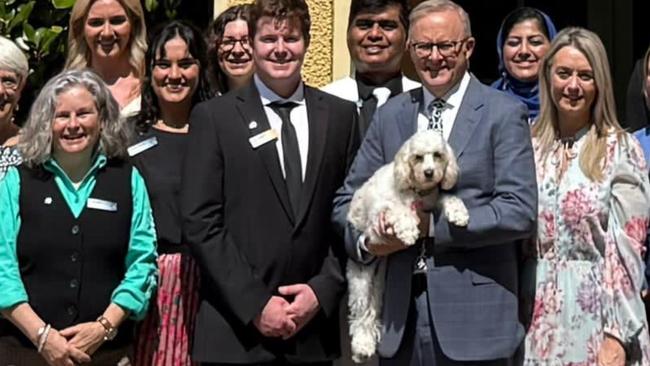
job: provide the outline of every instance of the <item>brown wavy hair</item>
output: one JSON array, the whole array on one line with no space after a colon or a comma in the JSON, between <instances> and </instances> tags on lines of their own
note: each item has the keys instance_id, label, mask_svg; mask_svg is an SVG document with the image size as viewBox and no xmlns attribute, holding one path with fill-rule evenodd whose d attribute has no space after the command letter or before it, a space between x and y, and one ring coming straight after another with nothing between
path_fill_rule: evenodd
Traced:
<instances>
[{"instance_id":1,"label":"brown wavy hair","mask_svg":"<svg viewBox=\"0 0 650 366\"><path fill-rule=\"evenodd\" d=\"M222 12L211 24L208 28L206 35L208 67L208 74L212 85L219 93L224 94L229 91L227 76L220 67L218 61L218 51L222 41L226 25L231 22L237 20L242 20L249 24L249 33L250 31L252 4L244 4L242 5L236 5L229 8ZM249 38L252 38L252 34L249 34Z\"/></svg>"}]
</instances>

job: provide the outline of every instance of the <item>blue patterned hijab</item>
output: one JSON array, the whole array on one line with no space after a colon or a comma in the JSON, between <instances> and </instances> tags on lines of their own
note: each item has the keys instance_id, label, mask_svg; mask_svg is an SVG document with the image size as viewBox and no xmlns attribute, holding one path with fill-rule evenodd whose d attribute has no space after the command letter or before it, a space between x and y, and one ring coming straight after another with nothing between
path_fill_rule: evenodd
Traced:
<instances>
[{"instance_id":1,"label":"blue patterned hijab","mask_svg":"<svg viewBox=\"0 0 650 366\"><path fill-rule=\"evenodd\" d=\"M510 94L517 98L527 105L529 112L529 121L533 121L537 116L539 112L540 106L538 91L538 81L529 82L525 82L518 80L510 75L506 70L503 59L503 47L504 41L507 35L503 35L503 28L504 24L502 24L497 36L497 49L499 64L498 66L501 77L494 82L491 86ZM533 9L541 15L545 22L549 37L549 41L553 40L557 33L555 26L549 17L540 10Z\"/></svg>"}]
</instances>

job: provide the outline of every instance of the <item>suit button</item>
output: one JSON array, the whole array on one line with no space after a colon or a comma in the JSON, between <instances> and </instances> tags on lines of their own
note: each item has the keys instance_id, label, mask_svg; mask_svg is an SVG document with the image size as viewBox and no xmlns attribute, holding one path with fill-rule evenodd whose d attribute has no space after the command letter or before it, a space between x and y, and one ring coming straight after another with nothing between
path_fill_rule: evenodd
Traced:
<instances>
[{"instance_id":1,"label":"suit button","mask_svg":"<svg viewBox=\"0 0 650 366\"><path fill-rule=\"evenodd\" d=\"M78 287L79 285L79 281L76 279L72 279L74 280L71 280L69 284L70 288L72 288L73 289Z\"/></svg>"},{"instance_id":2,"label":"suit button","mask_svg":"<svg viewBox=\"0 0 650 366\"><path fill-rule=\"evenodd\" d=\"M74 225L71 230L71 232L73 235L77 235L79 233L79 229L80 230L78 225Z\"/></svg>"},{"instance_id":3,"label":"suit button","mask_svg":"<svg viewBox=\"0 0 650 366\"><path fill-rule=\"evenodd\" d=\"M70 257L71 262L77 262L79 259L79 253L77 252L73 252Z\"/></svg>"},{"instance_id":4,"label":"suit button","mask_svg":"<svg viewBox=\"0 0 650 366\"><path fill-rule=\"evenodd\" d=\"M77 312L77 311L76 307L71 305L67 308L67 312L70 316L74 316Z\"/></svg>"}]
</instances>

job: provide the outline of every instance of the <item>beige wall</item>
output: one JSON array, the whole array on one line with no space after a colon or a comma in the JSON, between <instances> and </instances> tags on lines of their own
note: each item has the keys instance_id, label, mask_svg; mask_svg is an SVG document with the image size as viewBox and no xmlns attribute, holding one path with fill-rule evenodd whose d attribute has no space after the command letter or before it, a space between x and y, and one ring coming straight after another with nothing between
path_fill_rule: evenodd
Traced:
<instances>
[{"instance_id":1,"label":"beige wall","mask_svg":"<svg viewBox=\"0 0 650 366\"><path fill-rule=\"evenodd\" d=\"M309 85L319 87L350 73L350 61L347 49L346 40L347 19L349 10L350 0L307 0L309 7L312 24L311 31L311 41L303 69L303 77ZM252 0L215 0L214 7L216 16L228 7L233 5L252 2Z\"/></svg>"}]
</instances>

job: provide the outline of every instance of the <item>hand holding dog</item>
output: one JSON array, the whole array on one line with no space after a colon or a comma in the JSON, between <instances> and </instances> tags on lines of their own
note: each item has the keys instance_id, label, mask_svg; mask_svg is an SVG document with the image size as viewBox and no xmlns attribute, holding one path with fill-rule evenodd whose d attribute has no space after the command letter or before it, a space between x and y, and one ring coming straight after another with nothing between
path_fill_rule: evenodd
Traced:
<instances>
[{"instance_id":1,"label":"hand holding dog","mask_svg":"<svg viewBox=\"0 0 650 366\"><path fill-rule=\"evenodd\" d=\"M383 238L381 243L365 243L369 253L375 256L386 256L398 251L406 249L408 246L404 244L401 240L396 237L393 227L387 222L384 211L379 216L378 223L370 230L374 230L375 236Z\"/></svg>"},{"instance_id":2,"label":"hand holding dog","mask_svg":"<svg viewBox=\"0 0 650 366\"><path fill-rule=\"evenodd\" d=\"M282 286L278 289L280 294L286 296L293 296L293 300L286 309L288 316L296 325L295 330L290 334L282 337L287 340L299 331L316 315L320 307L318 299L310 286L306 284L294 284L296 285Z\"/></svg>"},{"instance_id":3,"label":"hand holding dog","mask_svg":"<svg viewBox=\"0 0 650 366\"><path fill-rule=\"evenodd\" d=\"M254 319L253 323L262 335L269 337L289 337L295 332L297 327L295 322L290 317L287 311L290 304L283 298L279 296L272 296L264 307L260 315L259 315Z\"/></svg>"}]
</instances>

